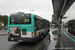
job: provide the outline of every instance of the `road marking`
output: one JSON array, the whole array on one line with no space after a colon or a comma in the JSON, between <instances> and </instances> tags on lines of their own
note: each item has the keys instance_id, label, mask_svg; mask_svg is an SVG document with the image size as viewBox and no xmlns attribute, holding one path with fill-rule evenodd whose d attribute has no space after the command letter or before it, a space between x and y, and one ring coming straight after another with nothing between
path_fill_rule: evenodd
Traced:
<instances>
[{"instance_id":1,"label":"road marking","mask_svg":"<svg viewBox=\"0 0 75 50\"><path fill-rule=\"evenodd\" d=\"M61 45L63 50L64 50L63 44L61 38L59 38L60 40Z\"/></svg>"},{"instance_id":2,"label":"road marking","mask_svg":"<svg viewBox=\"0 0 75 50\"><path fill-rule=\"evenodd\" d=\"M52 31L51 29L50 33L52 37L53 36Z\"/></svg>"},{"instance_id":3,"label":"road marking","mask_svg":"<svg viewBox=\"0 0 75 50\"><path fill-rule=\"evenodd\" d=\"M74 41L75 41L75 39L74 39L62 30L62 32L66 35L71 39Z\"/></svg>"},{"instance_id":4,"label":"road marking","mask_svg":"<svg viewBox=\"0 0 75 50\"><path fill-rule=\"evenodd\" d=\"M0 34L0 36L9 35L7 34Z\"/></svg>"}]
</instances>

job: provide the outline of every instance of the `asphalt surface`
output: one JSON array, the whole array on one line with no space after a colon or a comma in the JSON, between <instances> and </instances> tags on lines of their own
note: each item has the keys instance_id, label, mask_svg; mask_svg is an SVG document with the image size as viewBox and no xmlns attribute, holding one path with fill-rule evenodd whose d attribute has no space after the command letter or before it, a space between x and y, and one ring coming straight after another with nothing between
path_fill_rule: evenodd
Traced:
<instances>
[{"instance_id":1,"label":"asphalt surface","mask_svg":"<svg viewBox=\"0 0 75 50\"><path fill-rule=\"evenodd\" d=\"M3 35L1 34L7 34L7 30L0 30L0 35L1 35L3 36L0 36L0 50L55 50L53 49L62 50L64 47L64 50L75 50L75 41L72 40L73 38L75 40L75 36L74 36L69 33L67 27L66 29L62 29L65 31L61 31L60 36L60 40L58 37L58 29L49 29L52 30L48 33L51 35L49 39L48 34L46 37L45 36L43 40L39 40L39 41L35 43L27 42L10 42L6 39L8 39L8 36L7 35ZM70 39L70 37L71 37L71 38Z\"/></svg>"},{"instance_id":2,"label":"asphalt surface","mask_svg":"<svg viewBox=\"0 0 75 50\"><path fill-rule=\"evenodd\" d=\"M52 35L52 32L49 32L50 36L51 34L50 39L48 35L45 37L43 38L45 39L39 40L39 41L34 43L28 42L10 42L7 40L8 36L7 35L1 36L0 37L0 50L53 50L57 44L58 38L58 36L54 35ZM1 35L2 34L6 34L8 32L5 30L0 30ZM51 29L51 31L54 31L58 29L56 29Z\"/></svg>"},{"instance_id":3,"label":"asphalt surface","mask_svg":"<svg viewBox=\"0 0 75 50\"><path fill-rule=\"evenodd\" d=\"M75 50L75 41L72 40L73 36L72 37L68 31L68 29L64 29L64 31L61 31L60 38L61 36L60 40L61 39L62 46L64 49L65 50Z\"/></svg>"},{"instance_id":4,"label":"asphalt surface","mask_svg":"<svg viewBox=\"0 0 75 50\"><path fill-rule=\"evenodd\" d=\"M8 33L7 30L0 30L0 36L5 35L9 34Z\"/></svg>"}]
</instances>

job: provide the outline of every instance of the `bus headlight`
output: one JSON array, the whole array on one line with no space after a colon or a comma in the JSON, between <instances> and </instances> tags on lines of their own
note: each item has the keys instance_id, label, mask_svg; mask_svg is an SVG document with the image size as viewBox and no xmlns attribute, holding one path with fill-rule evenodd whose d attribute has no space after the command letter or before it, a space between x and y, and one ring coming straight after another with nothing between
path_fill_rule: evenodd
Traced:
<instances>
[{"instance_id":1,"label":"bus headlight","mask_svg":"<svg viewBox=\"0 0 75 50\"><path fill-rule=\"evenodd\" d=\"M20 32L20 27L10 27L10 33L13 34L19 34Z\"/></svg>"}]
</instances>

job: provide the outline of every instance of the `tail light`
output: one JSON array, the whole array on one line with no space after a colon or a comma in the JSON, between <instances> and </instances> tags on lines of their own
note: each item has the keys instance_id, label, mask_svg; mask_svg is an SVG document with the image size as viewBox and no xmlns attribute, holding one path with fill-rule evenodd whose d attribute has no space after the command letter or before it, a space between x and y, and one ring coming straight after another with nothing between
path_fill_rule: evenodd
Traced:
<instances>
[{"instance_id":1,"label":"tail light","mask_svg":"<svg viewBox=\"0 0 75 50\"><path fill-rule=\"evenodd\" d=\"M34 35L32 31L32 37Z\"/></svg>"},{"instance_id":2,"label":"tail light","mask_svg":"<svg viewBox=\"0 0 75 50\"><path fill-rule=\"evenodd\" d=\"M8 38L9 36L9 31L8 33Z\"/></svg>"}]
</instances>

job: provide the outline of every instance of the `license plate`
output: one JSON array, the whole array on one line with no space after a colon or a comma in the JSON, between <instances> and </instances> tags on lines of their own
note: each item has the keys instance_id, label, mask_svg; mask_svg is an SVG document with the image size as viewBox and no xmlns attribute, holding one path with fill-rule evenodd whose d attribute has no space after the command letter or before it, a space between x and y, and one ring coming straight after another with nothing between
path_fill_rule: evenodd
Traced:
<instances>
[{"instance_id":1,"label":"license plate","mask_svg":"<svg viewBox=\"0 0 75 50\"><path fill-rule=\"evenodd\" d=\"M23 42L23 40L18 40L18 42Z\"/></svg>"}]
</instances>

